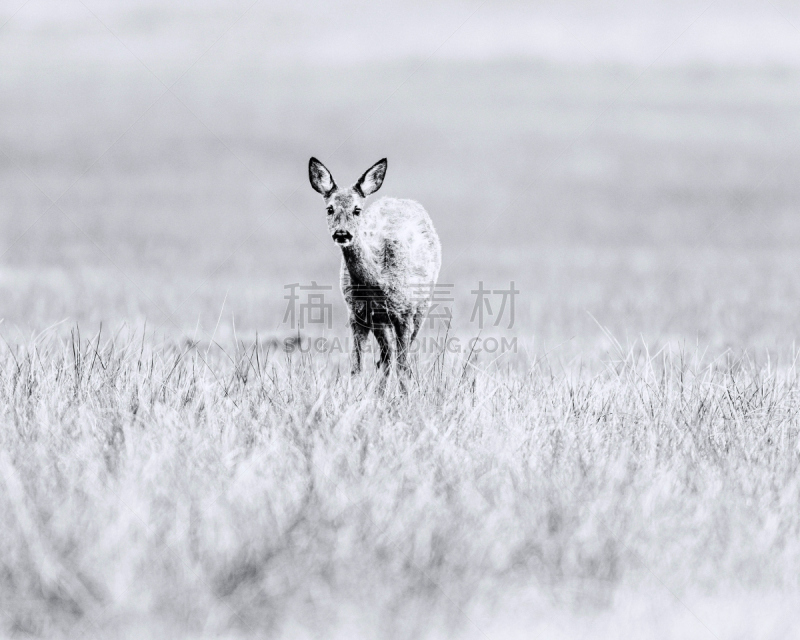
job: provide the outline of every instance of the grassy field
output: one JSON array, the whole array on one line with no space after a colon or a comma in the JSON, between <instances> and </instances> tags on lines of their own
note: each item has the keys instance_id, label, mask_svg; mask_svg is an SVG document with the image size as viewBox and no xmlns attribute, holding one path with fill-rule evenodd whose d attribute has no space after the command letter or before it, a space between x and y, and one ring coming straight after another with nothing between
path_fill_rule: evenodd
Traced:
<instances>
[{"instance_id":1,"label":"grassy field","mask_svg":"<svg viewBox=\"0 0 800 640\"><path fill-rule=\"evenodd\" d=\"M133 334L68 340L44 338L4 352L0 382L4 425L0 439L3 625L9 634L78 637L439 637L788 638L798 630L797 590L800 567L800 481L798 476L800 377L795 366L763 366L730 358L711 362L690 353L631 350L595 373L575 361L564 367L544 359L488 369L451 353L421 361L407 397L391 386L382 396L370 376L353 379L322 359L287 355L268 344L185 348Z\"/></svg>"},{"instance_id":2,"label":"grassy field","mask_svg":"<svg viewBox=\"0 0 800 640\"><path fill-rule=\"evenodd\" d=\"M692 47L725 22L720 4L677 42L666 21L656 52L676 41L661 65L534 58L526 54L465 56L486 28L512 40L523 5L495 2L431 57L429 53L475 8L469 3L378 9L351 3L344 13L284 9L274 2L200 3L191 11L176 4L91 2L71 8L36 0L0 12L0 142L0 635L57 637L766 638L800 637L800 378L796 367L800 288L800 69L789 64L692 62ZM372 371L352 380L343 354L286 354L281 345L298 331L285 323L287 283L331 285L332 328L304 327L303 338L345 338L345 309L337 290L339 253L327 237L323 206L306 181L306 165L313 154L346 183L384 155L390 159L383 194L418 199L428 209L444 244L441 282L454 284L450 336L516 339L513 353L420 353L410 391L378 393ZM514 327L480 329L470 320L477 284L506 289L512 279L519 290ZM402 20L420 23L413 39L398 36Z\"/></svg>"}]
</instances>

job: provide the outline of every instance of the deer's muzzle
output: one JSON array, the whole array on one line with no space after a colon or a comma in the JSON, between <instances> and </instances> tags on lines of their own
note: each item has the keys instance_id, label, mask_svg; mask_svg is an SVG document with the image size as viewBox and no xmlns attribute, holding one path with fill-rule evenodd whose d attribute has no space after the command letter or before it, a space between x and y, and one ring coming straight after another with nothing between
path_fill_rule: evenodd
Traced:
<instances>
[{"instance_id":1,"label":"deer's muzzle","mask_svg":"<svg viewBox=\"0 0 800 640\"><path fill-rule=\"evenodd\" d=\"M352 235L350 232L343 230L336 230L332 235L333 240L337 243L342 245L350 243L352 239Z\"/></svg>"}]
</instances>

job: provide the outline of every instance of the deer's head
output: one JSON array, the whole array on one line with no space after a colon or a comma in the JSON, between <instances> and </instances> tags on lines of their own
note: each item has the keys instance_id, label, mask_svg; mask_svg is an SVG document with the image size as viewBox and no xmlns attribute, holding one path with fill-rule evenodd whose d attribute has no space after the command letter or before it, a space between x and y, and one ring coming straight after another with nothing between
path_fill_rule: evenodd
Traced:
<instances>
[{"instance_id":1,"label":"deer's head","mask_svg":"<svg viewBox=\"0 0 800 640\"><path fill-rule=\"evenodd\" d=\"M329 170L318 160L312 157L309 162L309 177L312 187L323 196L327 212L328 227L334 241L343 248L351 245L358 230L365 199L379 189L383 182L388 162L385 158L376 163L365 172L353 186L341 190L335 183Z\"/></svg>"}]
</instances>

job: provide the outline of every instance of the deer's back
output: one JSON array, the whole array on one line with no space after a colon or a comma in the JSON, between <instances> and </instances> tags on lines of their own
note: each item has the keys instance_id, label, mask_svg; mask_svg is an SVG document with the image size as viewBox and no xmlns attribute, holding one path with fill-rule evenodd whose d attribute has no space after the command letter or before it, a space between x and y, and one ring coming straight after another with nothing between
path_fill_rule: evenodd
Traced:
<instances>
[{"instance_id":1,"label":"deer's back","mask_svg":"<svg viewBox=\"0 0 800 640\"><path fill-rule=\"evenodd\" d=\"M387 288L380 297L386 296L386 303L397 308L414 309L421 305L426 306L424 285L435 284L441 265L441 245L429 215L419 203L411 200L388 198L381 198L364 211L359 233L368 258L380 274ZM343 260L341 276L342 290L349 305L357 304L349 293L353 287L362 284L351 280L350 274Z\"/></svg>"},{"instance_id":2,"label":"deer's back","mask_svg":"<svg viewBox=\"0 0 800 640\"><path fill-rule=\"evenodd\" d=\"M383 275L401 285L435 282L441 265L441 245L429 215L420 204L412 200L389 198L382 198L370 206L364 213L362 228L363 239L373 256Z\"/></svg>"}]
</instances>

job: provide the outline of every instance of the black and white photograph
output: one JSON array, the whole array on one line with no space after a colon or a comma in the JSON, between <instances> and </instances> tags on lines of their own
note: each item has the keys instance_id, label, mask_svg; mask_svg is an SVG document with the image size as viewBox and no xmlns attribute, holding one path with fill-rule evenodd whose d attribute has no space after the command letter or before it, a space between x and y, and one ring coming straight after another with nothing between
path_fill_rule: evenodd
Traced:
<instances>
[{"instance_id":1,"label":"black and white photograph","mask_svg":"<svg viewBox=\"0 0 800 640\"><path fill-rule=\"evenodd\" d=\"M0 0L0 638L79 640L589 640L800 640L800 4L795 0L340 0Z\"/></svg>"}]
</instances>

